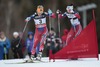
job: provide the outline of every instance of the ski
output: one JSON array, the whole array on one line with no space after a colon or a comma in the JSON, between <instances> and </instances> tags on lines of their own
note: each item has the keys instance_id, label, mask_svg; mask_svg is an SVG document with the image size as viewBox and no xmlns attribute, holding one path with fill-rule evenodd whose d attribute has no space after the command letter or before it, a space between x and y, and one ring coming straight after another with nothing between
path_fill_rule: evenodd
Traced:
<instances>
[{"instance_id":1,"label":"ski","mask_svg":"<svg viewBox=\"0 0 100 67\"><path fill-rule=\"evenodd\" d=\"M22 61L18 62L16 62L10 63L12 62L6 63L4 64L20 64L31 63L48 63L46 61L38 60L36 60L28 62L28 60L23 60L25 61L20 62Z\"/></svg>"},{"instance_id":2,"label":"ski","mask_svg":"<svg viewBox=\"0 0 100 67\"><path fill-rule=\"evenodd\" d=\"M17 62L9 63L4 63L7 64L19 64L30 63L38 63L33 61L24 60L24 61Z\"/></svg>"},{"instance_id":3,"label":"ski","mask_svg":"<svg viewBox=\"0 0 100 67\"><path fill-rule=\"evenodd\" d=\"M46 61L38 60L37 59L35 61L44 63L48 63Z\"/></svg>"}]
</instances>

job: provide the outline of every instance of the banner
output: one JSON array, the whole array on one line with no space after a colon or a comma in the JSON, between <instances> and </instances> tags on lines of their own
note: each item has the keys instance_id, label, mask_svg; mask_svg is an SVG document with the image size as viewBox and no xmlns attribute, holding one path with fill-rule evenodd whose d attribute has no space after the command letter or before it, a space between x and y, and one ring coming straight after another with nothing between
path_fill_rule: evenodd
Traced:
<instances>
[{"instance_id":1,"label":"banner","mask_svg":"<svg viewBox=\"0 0 100 67\"><path fill-rule=\"evenodd\" d=\"M49 60L50 59L70 59L74 58L72 59L81 58L98 58L98 46L97 39L96 28L96 24L94 20L92 20L88 25L81 33L81 34L74 39L71 43L59 51L55 54L53 54L50 52Z\"/></svg>"}]
</instances>

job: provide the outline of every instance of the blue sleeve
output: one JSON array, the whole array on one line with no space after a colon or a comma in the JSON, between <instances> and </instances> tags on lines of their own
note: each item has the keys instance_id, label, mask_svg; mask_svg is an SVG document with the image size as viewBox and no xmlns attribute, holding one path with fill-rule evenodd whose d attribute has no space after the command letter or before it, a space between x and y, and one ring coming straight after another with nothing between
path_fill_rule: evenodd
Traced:
<instances>
[{"instance_id":1,"label":"blue sleeve","mask_svg":"<svg viewBox=\"0 0 100 67\"><path fill-rule=\"evenodd\" d=\"M32 19L34 19L34 18L37 13L35 13L29 17Z\"/></svg>"},{"instance_id":2,"label":"blue sleeve","mask_svg":"<svg viewBox=\"0 0 100 67\"><path fill-rule=\"evenodd\" d=\"M34 14L30 16L31 19L34 18L35 14Z\"/></svg>"},{"instance_id":3,"label":"blue sleeve","mask_svg":"<svg viewBox=\"0 0 100 67\"><path fill-rule=\"evenodd\" d=\"M1 41L0 43L0 47L3 47L3 43Z\"/></svg>"},{"instance_id":4,"label":"blue sleeve","mask_svg":"<svg viewBox=\"0 0 100 67\"><path fill-rule=\"evenodd\" d=\"M44 11L45 16L49 16L49 13L45 12Z\"/></svg>"},{"instance_id":5,"label":"blue sleeve","mask_svg":"<svg viewBox=\"0 0 100 67\"><path fill-rule=\"evenodd\" d=\"M28 42L28 37L26 40L26 48L28 48L29 47Z\"/></svg>"},{"instance_id":6,"label":"blue sleeve","mask_svg":"<svg viewBox=\"0 0 100 67\"><path fill-rule=\"evenodd\" d=\"M6 41L7 45L8 50L11 46L10 40L9 41L8 37Z\"/></svg>"},{"instance_id":7,"label":"blue sleeve","mask_svg":"<svg viewBox=\"0 0 100 67\"><path fill-rule=\"evenodd\" d=\"M68 15L66 15L67 13L66 12L61 15L64 17Z\"/></svg>"}]
</instances>

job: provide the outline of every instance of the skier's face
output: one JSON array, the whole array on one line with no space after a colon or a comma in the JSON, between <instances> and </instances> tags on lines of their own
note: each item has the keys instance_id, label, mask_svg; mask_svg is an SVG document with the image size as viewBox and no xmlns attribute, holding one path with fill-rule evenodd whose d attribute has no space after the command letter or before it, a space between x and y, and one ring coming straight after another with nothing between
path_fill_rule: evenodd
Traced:
<instances>
[{"instance_id":1,"label":"skier's face","mask_svg":"<svg viewBox=\"0 0 100 67\"><path fill-rule=\"evenodd\" d=\"M71 12L70 8L69 10L67 10L68 13L72 13Z\"/></svg>"},{"instance_id":2,"label":"skier's face","mask_svg":"<svg viewBox=\"0 0 100 67\"><path fill-rule=\"evenodd\" d=\"M68 13L73 13L73 6L67 6L66 10L67 10Z\"/></svg>"},{"instance_id":3,"label":"skier's face","mask_svg":"<svg viewBox=\"0 0 100 67\"><path fill-rule=\"evenodd\" d=\"M14 38L18 38L20 36L18 35L14 35Z\"/></svg>"},{"instance_id":4,"label":"skier's face","mask_svg":"<svg viewBox=\"0 0 100 67\"><path fill-rule=\"evenodd\" d=\"M40 16L44 11L44 10L43 6L38 6L37 8L37 12Z\"/></svg>"}]
</instances>

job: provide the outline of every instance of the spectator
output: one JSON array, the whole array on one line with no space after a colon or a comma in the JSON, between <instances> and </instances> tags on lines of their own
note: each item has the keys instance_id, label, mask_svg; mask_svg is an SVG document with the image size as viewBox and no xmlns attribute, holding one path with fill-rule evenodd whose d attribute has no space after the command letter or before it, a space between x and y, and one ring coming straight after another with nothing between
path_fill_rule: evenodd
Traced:
<instances>
[{"instance_id":1,"label":"spectator","mask_svg":"<svg viewBox=\"0 0 100 67\"><path fill-rule=\"evenodd\" d=\"M46 55L49 56L49 52L50 48L52 51L54 49L55 41L56 34L53 28L50 29L52 30L50 30L46 39Z\"/></svg>"},{"instance_id":2,"label":"spectator","mask_svg":"<svg viewBox=\"0 0 100 67\"><path fill-rule=\"evenodd\" d=\"M46 56L48 57L49 56L49 52L51 44L51 41L48 37L46 40Z\"/></svg>"},{"instance_id":3,"label":"spectator","mask_svg":"<svg viewBox=\"0 0 100 67\"><path fill-rule=\"evenodd\" d=\"M9 39L5 36L4 32L0 32L0 60L3 59L8 59L8 55L11 43L10 45L10 43Z\"/></svg>"},{"instance_id":4,"label":"spectator","mask_svg":"<svg viewBox=\"0 0 100 67\"><path fill-rule=\"evenodd\" d=\"M58 52L61 48L60 45L61 47L62 42L60 38L56 38L55 41L54 49L51 51L54 53Z\"/></svg>"},{"instance_id":5,"label":"spectator","mask_svg":"<svg viewBox=\"0 0 100 67\"><path fill-rule=\"evenodd\" d=\"M31 57L32 46L34 45L33 41L34 43L34 33L32 32L28 32L28 37L26 41L26 46L28 53L30 59ZM36 52L34 56L34 58L35 56L37 60L38 58L40 46L40 43L39 43L36 48Z\"/></svg>"},{"instance_id":6,"label":"spectator","mask_svg":"<svg viewBox=\"0 0 100 67\"><path fill-rule=\"evenodd\" d=\"M51 38L55 38L56 36L56 34L53 28L51 28L51 30L49 32L48 36Z\"/></svg>"},{"instance_id":7,"label":"spectator","mask_svg":"<svg viewBox=\"0 0 100 67\"><path fill-rule=\"evenodd\" d=\"M14 38L12 39L11 46L12 50L14 54L14 58L23 58L22 48L22 44L20 40L19 33L18 32L14 32L13 35Z\"/></svg>"},{"instance_id":8,"label":"spectator","mask_svg":"<svg viewBox=\"0 0 100 67\"><path fill-rule=\"evenodd\" d=\"M19 32L19 36L21 40L22 46L22 53L24 54L26 48L25 44L25 40L23 38L23 33L21 32Z\"/></svg>"},{"instance_id":9,"label":"spectator","mask_svg":"<svg viewBox=\"0 0 100 67\"><path fill-rule=\"evenodd\" d=\"M31 57L31 52L33 44L33 32L28 32L28 37L26 41L26 46L28 53L30 59Z\"/></svg>"}]
</instances>

